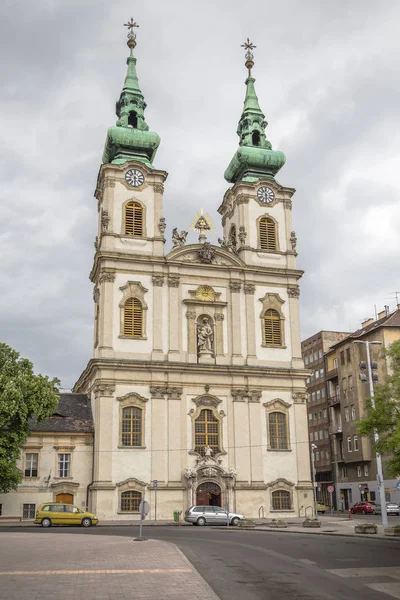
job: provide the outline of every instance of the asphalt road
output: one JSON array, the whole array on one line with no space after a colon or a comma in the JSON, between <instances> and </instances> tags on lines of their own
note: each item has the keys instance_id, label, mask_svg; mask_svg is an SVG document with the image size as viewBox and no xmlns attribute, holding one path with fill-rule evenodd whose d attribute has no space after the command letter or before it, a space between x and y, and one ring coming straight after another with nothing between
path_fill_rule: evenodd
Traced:
<instances>
[{"instance_id":1,"label":"asphalt road","mask_svg":"<svg viewBox=\"0 0 400 600\"><path fill-rule=\"evenodd\" d=\"M400 541L310 535L284 532L268 532L247 530L187 527L144 527L145 536L176 543L222 600L274 600L278 597L283 600L387 600L400 597ZM70 533L89 535L138 536L138 528L130 526L92 528L88 530L81 528L53 528L44 531L49 535L66 536ZM39 531L43 533L43 528L19 527L12 530L32 535ZM0 531L11 531L0 527Z\"/></svg>"}]
</instances>

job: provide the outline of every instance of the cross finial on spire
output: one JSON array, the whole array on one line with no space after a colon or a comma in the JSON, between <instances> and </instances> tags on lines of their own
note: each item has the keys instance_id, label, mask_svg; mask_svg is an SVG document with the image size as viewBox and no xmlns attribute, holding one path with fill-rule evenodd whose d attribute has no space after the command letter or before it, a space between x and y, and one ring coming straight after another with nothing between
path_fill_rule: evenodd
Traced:
<instances>
[{"instance_id":1,"label":"cross finial on spire","mask_svg":"<svg viewBox=\"0 0 400 600\"><path fill-rule=\"evenodd\" d=\"M139 26L133 19L131 16L131 20L124 24L124 26L128 27L128 35L127 33L128 40L127 44L130 49L130 53L132 57L133 54L133 50L136 45L136 35L134 31L134 28L140 27Z\"/></svg>"},{"instance_id":2,"label":"cross finial on spire","mask_svg":"<svg viewBox=\"0 0 400 600\"><path fill-rule=\"evenodd\" d=\"M244 44L240 45L246 50L245 56L246 62L245 60L245 65L248 69L249 73L249 77L251 77L251 69L254 65L254 56L252 52L252 50L257 47L247 38L247 39Z\"/></svg>"}]
</instances>

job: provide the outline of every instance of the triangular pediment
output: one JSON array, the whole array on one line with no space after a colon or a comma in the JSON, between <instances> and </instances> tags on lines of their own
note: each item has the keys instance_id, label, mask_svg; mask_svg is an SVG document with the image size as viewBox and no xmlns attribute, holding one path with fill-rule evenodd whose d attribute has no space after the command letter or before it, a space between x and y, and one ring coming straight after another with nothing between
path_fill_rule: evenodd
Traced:
<instances>
[{"instance_id":1,"label":"triangular pediment","mask_svg":"<svg viewBox=\"0 0 400 600\"><path fill-rule=\"evenodd\" d=\"M244 262L235 254L218 246L216 246L206 243L208 244L193 244L174 249L166 256L167 262L179 262L209 265L238 266L244 266Z\"/></svg>"}]
</instances>

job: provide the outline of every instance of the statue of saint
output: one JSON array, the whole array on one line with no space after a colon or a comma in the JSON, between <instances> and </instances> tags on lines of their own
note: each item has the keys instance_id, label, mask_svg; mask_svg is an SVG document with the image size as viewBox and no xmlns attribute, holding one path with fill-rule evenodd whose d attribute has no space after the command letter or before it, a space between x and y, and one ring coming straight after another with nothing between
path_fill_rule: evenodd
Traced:
<instances>
[{"instance_id":1,"label":"statue of saint","mask_svg":"<svg viewBox=\"0 0 400 600\"><path fill-rule=\"evenodd\" d=\"M204 449L204 454L206 458L208 458L212 456L213 452L212 448L208 447L210 446L205 446Z\"/></svg>"},{"instance_id":2,"label":"statue of saint","mask_svg":"<svg viewBox=\"0 0 400 600\"><path fill-rule=\"evenodd\" d=\"M204 353L209 354L213 354L213 329L209 322L209 318L205 317L202 320L202 324L198 325L197 330L197 345L199 354Z\"/></svg>"}]
</instances>

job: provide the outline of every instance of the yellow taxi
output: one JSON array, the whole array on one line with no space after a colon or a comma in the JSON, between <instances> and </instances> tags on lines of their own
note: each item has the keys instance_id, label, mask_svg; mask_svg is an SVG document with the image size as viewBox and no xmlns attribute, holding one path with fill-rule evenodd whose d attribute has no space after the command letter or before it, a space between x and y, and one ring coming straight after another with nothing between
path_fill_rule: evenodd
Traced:
<instances>
[{"instance_id":1,"label":"yellow taxi","mask_svg":"<svg viewBox=\"0 0 400 600\"><path fill-rule=\"evenodd\" d=\"M39 524L43 527L50 527L53 525L80 525L84 527L89 527L92 525L97 525L99 519L93 514L82 510L72 504L56 503L49 503L51 502L41 504L36 511L35 524Z\"/></svg>"},{"instance_id":2,"label":"yellow taxi","mask_svg":"<svg viewBox=\"0 0 400 600\"><path fill-rule=\"evenodd\" d=\"M325 513L327 510L326 505L320 502L317 502L316 505L316 511L319 513Z\"/></svg>"}]
</instances>

